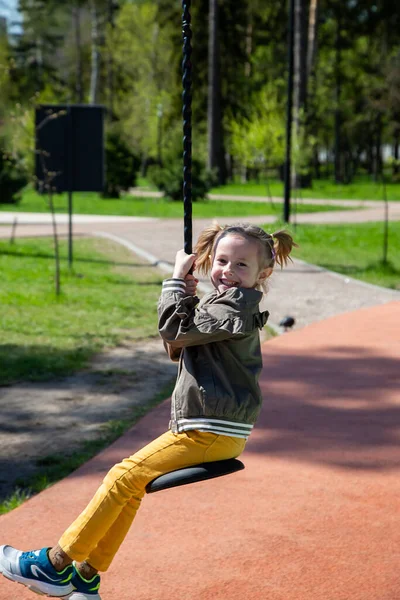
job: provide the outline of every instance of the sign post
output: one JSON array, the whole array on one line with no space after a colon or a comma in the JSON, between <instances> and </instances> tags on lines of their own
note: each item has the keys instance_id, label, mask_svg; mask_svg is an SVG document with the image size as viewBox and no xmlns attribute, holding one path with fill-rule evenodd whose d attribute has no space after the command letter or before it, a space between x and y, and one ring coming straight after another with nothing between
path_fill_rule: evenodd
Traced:
<instances>
[{"instance_id":1,"label":"sign post","mask_svg":"<svg viewBox=\"0 0 400 600\"><path fill-rule=\"evenodd\" d=\"M36 109L35 119L36 129L36 155L35 174L38 182L48 182L55 193L67 192L68 196L69 231L68 250L68 259L70 268L73 262L73 192L79 191L83 192L87 191L100 192L104 190L105 174L104 126L105 107L98 105L39 105ZM48 173L52 174L51 182L48 181Z\"/></svg>"}]
</instances>

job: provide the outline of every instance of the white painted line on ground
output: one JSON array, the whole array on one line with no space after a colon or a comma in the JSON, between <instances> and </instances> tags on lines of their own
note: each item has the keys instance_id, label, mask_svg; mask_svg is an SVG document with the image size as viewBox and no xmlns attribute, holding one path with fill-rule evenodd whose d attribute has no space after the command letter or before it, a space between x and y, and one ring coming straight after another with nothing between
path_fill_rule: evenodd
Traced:
<instances>
[{"instance_id":1,"label":"white painted line on ground","mask_svg":"<svg viewBox=\"0 0 400 600\"><path fill-rule=\"evenodd\" d=\"M130 250L150 263L156 266L162 270L168 273L173 273L173 264L167 262L159 259L150 253L137 246L131 242L117 235L106 232L93 232L92 236L93 235L109 239L114 241L122 245Z\"/></svg>"}]
</instances>

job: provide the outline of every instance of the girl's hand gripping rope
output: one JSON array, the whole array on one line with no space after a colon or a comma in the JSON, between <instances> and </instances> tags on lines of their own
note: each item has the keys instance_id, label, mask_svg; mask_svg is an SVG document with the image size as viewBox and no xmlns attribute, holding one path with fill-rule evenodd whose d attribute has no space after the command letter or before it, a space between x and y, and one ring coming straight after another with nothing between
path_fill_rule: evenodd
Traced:
<instances>
[{"instance_id":1,"label":"girl's hand gripping rope","mask_svg":"<svg viewBox=\"0 0 400 600\"><path fill-rule=\"evenodd\" d=\"M185 279L188 274L190 270L195 268L195 264L196 254L186 254L183 249L177 252L176 256L174 269L173 274L173 278Z\"/></svg>"}]
</instances>

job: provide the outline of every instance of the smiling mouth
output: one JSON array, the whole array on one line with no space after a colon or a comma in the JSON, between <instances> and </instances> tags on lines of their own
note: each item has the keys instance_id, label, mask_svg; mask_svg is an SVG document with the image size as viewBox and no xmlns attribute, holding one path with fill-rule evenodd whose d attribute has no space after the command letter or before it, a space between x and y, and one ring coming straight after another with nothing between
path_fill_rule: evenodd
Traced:
<instances>
[{"instance_id":1,"label":"smiling mouth","mask_svg":"<svg viewBox=\"0 0 400 600\"><path fill-rule=\"evenodd\" d=\"M221 279L220 282L223 286L228 287L237 287L238 283L239 282L233 282Z\"/></svg>"}]
</instances>

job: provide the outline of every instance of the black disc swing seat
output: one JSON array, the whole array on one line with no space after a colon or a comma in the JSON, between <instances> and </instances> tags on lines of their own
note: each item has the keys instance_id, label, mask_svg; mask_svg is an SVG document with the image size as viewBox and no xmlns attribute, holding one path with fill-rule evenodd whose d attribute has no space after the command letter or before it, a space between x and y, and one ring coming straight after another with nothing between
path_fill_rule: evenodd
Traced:
<instances>
[{"instance_id":1,"label":"black disc swing seat","mask_svg":"<svg viewBox=\"0 0 400 600\"><path fill-rule=\"evenodd\" d=\"M192 138L191 107L192 103L191 88L192 81L191 76L192 69L191 56L192 51L191 42L192 37L190 8L191 0L182 0L182 7L183 59L182 63L183 105L182 113L183 117L183 193L184 215L184 249L187 254L192 254ZM244 464L238 459L233 458L224 460L203 463L164 474L151 481L145 488L148 494L170 488L231 474L244 469Z\"/></svg>"},{"instance_id":2,"label":"black disc swing seat","mask_svg":"<svg viewBox=\"0 0 400 600\"><path fill-rule=\"evenodd\" d=\"M174 487L185 485L230 474L245 469L244 465L240 460L232 458L224 460L198 464L191 467L183 468L160 476L149 483L146 487L146 492L149 494Z\"/></svg>"}]
</instances>

